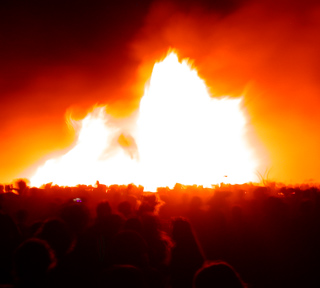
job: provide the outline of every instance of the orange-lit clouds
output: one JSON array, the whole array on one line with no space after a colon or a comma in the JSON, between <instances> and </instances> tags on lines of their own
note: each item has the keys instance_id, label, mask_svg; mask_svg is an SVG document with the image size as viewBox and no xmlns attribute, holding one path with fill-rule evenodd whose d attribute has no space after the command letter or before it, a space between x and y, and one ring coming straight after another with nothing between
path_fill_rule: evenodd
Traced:
<instances>
[{"instance_id":1,"label":"orange-lit clouds","mask_svg":"<svg viewBox=\"0 0 320 288\"><path fill-rule=\"evenodd\" d=\"M270 169L269 177L274 180L295 183L313 179L320 182L320 165L318 148L320 144L319 128L320 124L320 85L318 80L320 76L319 64L320 43L318 33L320 26L320 5L315 1L294 2L290 1L248 1L236 10L225 16L195 4L184 8L159 0L153 7L139 36L133 45L138 56L147 62L155 55L160 55L167 46L175 47L181 55L193 59L201 77L205 80L213 95L238 95L245 92L245 104L249 112L255 131L270 153L271 161L259 172L264 173L264 169Z\"/></svg>"},{"instance_id":2,"label":"orange-lit clouds","mask_svg":"<svg viewBox=\"0 0 320 288\"><path fill-rule=\"evenodd\" d=\"M2 33L1 46L0 91L2 109L0 132L1 137L0 152L1 159L0 182L9 181L20 174L23 170L48 153L68 146L72 141L64 122L66 112L70 109L79 120L95 103L108 104L113 113L119 116L127 115L137 107L144 91L145 82L149 79L154 62L164 57L169 47L176 48L181 58L189 57L214 96L224 95L237 96L245 94L245 104L256 134L265 146L271 161L259 172L264 173L265 168L270 168L270 177L279 181L304 182L307 178L320 182L320 165L318 148L320 144L319 129L320 125L319 100L320 91L319 50L320 10L318 1L309 0L303 1L274 0L256 1L156 1L148 8L151 1L143 1L145 5L139 7L133 2L114 4L89 4L65 4L62 0L56 2L55 7L24 5L18 8L8 5L1 14ZM253 137L252 142L259 142Z\"/></svg>"},{"instance_id":3,"label":"orange-lit clouds","mask_svg":"<svg viewBox=\"0 0 320 288\"><path fill-rule=\"evenodd\" d=\"M148 7L148 0L145 5L140 7L131 1L122 2L98 1L66 1L62 0L42 2L31 0L27 2L21 1L1 1L0 8L0 102L1 106L0 121L0 182L9 182L16 177L23 176L22 172L31 165L49 153L68 147L72 142L74 133L69 131L65 124L65 114L70 112L77 118L82 118L95 103L112 104L113 114L126 115L137 107L137 96L130 90L135 80L136 63L128 56L128 43L140 26Z\"/></svg>"}]
</instances>

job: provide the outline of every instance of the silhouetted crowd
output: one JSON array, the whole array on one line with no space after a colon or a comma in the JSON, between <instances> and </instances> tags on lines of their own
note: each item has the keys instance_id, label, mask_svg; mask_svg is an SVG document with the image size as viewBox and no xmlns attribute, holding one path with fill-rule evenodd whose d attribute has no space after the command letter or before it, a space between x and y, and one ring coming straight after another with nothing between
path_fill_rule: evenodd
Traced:
<instances>
[{"instance_id":1,"label":"silhouetted crowd","mask_svg":"<svg viewBox=\"0 0 320 288\"><path fill-rule=\"evenodd\" d=\"M291 187L275 183L259 186L250 183L239 185L222 184L208 188L176 184L174 188L162 187L155 193L145 192L143 187L131 184L106 186L98 183L94 186L61 187L47 184L42 188L29 187L23 179L12 185L0 185L0 287L98 287L186 288L225 287L231 288L258 287L320 287L320 250L320 190L316 187L305 185Z\"/></svg>"}]
</instances>

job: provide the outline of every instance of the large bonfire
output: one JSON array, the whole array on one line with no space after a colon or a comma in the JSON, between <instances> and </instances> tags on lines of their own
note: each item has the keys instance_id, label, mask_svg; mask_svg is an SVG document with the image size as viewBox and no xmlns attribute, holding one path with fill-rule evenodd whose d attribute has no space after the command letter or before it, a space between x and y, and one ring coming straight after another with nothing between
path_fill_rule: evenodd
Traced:
<instances>
[{"instance_id":1,"label":"large bonfire","mask_svg":"<svg viewBox=\"0 0 320 288\"><path fill-rule=\"evenodd\" d=\"M212 98L204 82L186 60L179 61L178 56L172 52L162 61L155 64L150 80L146 86L144 95L141 100L137 117L129 121L135 121L134 125L124 125L126 120L118 121L106 113L105 107L97 107L80 122L78 135L75 143L69 151L63 155L46 161L31 178L31 185L36 186L51 182L63 186L71 186L79 184L93 185L98 180L102 183L109 185L134 183L143 185L147 190L155 191L156 187L167 186L172 187L177 183L188 185L194 184L208 186L221 182L238 183L256 181L256 171L258 163L253 156L253 148L249 146L246 136L247 119L243 106L243 97L233 98L226 97Z\"/></svg>"}]
</instances>

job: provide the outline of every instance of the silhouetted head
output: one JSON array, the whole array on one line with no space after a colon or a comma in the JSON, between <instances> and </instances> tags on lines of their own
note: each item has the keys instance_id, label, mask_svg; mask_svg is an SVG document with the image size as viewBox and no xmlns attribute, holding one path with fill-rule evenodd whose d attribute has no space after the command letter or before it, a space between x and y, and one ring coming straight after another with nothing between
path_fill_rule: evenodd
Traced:
<instances>
[{"instance_id":1,"label":"silhouetted head","mask_svg":"<svg viewBox=\"0 0 320 288\"><path fill-rule=\"evenodd\" d=\"M19 237L19 232L16 224L11 217L7 214L0 211L0 244L3 245L9 244L9 242L11 242L10 244L12 244L13 241ZM7 247L0 247L0 249L7 249Z\"/></svg>"},{"instance_id":2,"label":"silhouetted head","mask_svg":"<svg viewBox=\"0 0 320 288\"><path fill-rule=\"evenodd\" d=\"M161 227L159 218L153 214L151 213L145 213L141 218L144 234L150 236L155 234L157 235Z\"/></svg>"},{"instance_id":3,"label":"silhouetted head","mask_svg":"<svg viewBox=\"0 0 320 288\"><path fill-rule=\"evenodd\" d=\"M142 230L142 224L139 218L133 217L134 218L129 218L125 223L125 230L130 230L135 231L139 233L141 236Z\"/></svg>"},{"instance_id":4,"label":"silhouetted head","mask_svg":"<svg viewBox=\"0 0 320 288\"><path fill-rule=\"evenodd\" d=\"M47 241L50 246L55 252L58 258L59 258L66 254L71 246L72 242L72 237L68 225L62 220L58 218L53 219L49 219L44 222L42 226L38 231L36 236L41 239Z\"/></svg>"},{"instance_id":5,"label":"silhouetted head","mask_svg":"<svg viewBox=\"0 0 320 288\"><path fill-rule=\"evenodd\" d=\"M89 220L89 212L87 207L82 203L69 203L67 206L63 207L62 211L61 212L61 218L68 224L70 229L76 234L78 234L82 233L88 224Z\"/></svg>"},{"instance_id":6,"label":"silhouetted head","mask_svg":"<svg viewBox=\"0 0 320 288\"><path fill-rule=\"evenodd\" d=\"M4 213L0 209L0 283L7 283L11 281L12 277L12 256L13 252L18 246L20 244L21 238L18 227L13 220L9 215Z\"/></svg>"},{"instance_id":7,"label":"silhouetted head","mask_svg":"<svg viewBox=\"0 0 320 288\"><path fill-rule=\"evenodd\" d=\"M147 266L148 262L147 245L144 239L137 232L133 231L122 231L115 236L113 244L111 248L111 255L112 263L118 265L131 265L139 267Z\"/></svg>"},{"instance_id":8,"label":"silhouetted head","mask_svg":"<svg viewBox=\"0 0 320 288\"><path fill-rule=\"evenodd\" d=\"M14 271L17 282L24 286L32 285L34 286L41 285L43 282L49 269L53 267L55 263L54 255L48 244L44 241L39 239L29 239L21 244L17 249L14 254L13 261L14 267Z\"/></svg>"},{"instance_id":9,"label":"silhouetted head","mask_svg":"<svg viewBox=\"0 0 320 288\"><path fill-rule=\"evenodd\" d=\"M122 201L124 202L120 202L118 206L118 211L126 217L127 217L132 213L132 209L131 205L129 201Z\"/></svg>"},{"instance_id":10,"label":"silhouetted head","mask_svg":"<svg viewBox=\"0 0 320 288\"><path fill-rule=\"evenodd\" d=\"M202 199L198 196L193 196L190 202L190 209L193 210L199 210L203 204L203 203Z\"/></svg>"},{"instance_id":11,"label":"silhouetted head","mask_svg":"<svg viewBox=\"0 0 320 288\"><path fill-rule=\"evenodd\" d=\"M189 241L189 240L194 238L194 235L190 224L188 220L182 217L177 217L172 219L172 238L176 243L180 243L185 241Z\"/></svg>"},{"instance_id":12,"label":"silhouetted head","mask_svg":"<svg viewBox=\"0 0 320 288\"><path fill-rule=\"evenodd\" d=\"M27 182L27 180L25 179L18 179L15 184L16 184L18 193L21 195L25 194L25 191L26 193L28 187Z\"/></svg>"},{"instance_id":13,"label":"silhouetted head","mask_svg":"<svg viewBox=\"0 0 320 288\"><path fill-rule=\"evenodd\" d=\"M18 223L25 223L28 217L28 211L24 209L19 209L16 213L16 219Z\"/></svg>"},{"instance_id":14,"label":"silhouetted head","mask_svg":"<svg viewBox=\"0 0 320 288\"><path fill-rule=\"evenodd\" d=\"M100 202L97 206L96 210L97 216L100 219L104 219L110 216L112 211L109 202L105 200L105 201Z\"/></svg>"},{"instance_id":15,"label":"silhouetted head","mask_svg":"<svg viewBox=\"0 0 320 288\"><path fill-rule=\"evenodd\" d=\"M151 195L147 195L143 196L142 202L139 208L139 212L140 214L149 213L156 213L159 209L162 204L163 204L158 195L156 194L149 194Z\"/></svg>"},{"instance_id":16,"label":"silhouetted head","mask_svg":"<svg viewBox=\"0 0 320 288\"><path fill-rule=\"evenodd\" d=\"M193 286L195 288L244 288L245 286L241 279L232 266L224 262L211 262L209 263L205 263L203 267L198 270L194 277L194 281Z\"/></svg>"}]
</instances>

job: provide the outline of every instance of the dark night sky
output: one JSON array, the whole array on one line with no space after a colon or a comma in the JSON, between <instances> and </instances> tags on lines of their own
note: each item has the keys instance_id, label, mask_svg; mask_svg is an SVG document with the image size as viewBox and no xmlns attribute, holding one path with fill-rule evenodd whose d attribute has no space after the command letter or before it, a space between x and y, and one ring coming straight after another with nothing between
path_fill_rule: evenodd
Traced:
<instances>
[{"instance_id":1,"label":"dark night sky","mask_svg":"<svg viewBox=\"0 0 320 288\"><path fill-rule=\"evenodd\" d=\"M319 99L320 85L319 55L320 43L318 32L320 27L320 8L317 1L239 1L205 1L127 1L17 1L2 0L0 6L0 95L1 99L0 130L1 139L0 148L0 181L10 181L32 164L48 153L68 146L74 140L65 124L65 112L71 109L76 117L81 117L96 103L108 104L115 115L123 116L137 108L143 92L143 86L149 75L141 76L141 70L150 71L152 64L171 47L176 48L182 57L190 57L212 91L218 95L230 94L236 96L246 91L247 108L258 136L267 147L272 163L270 167L274 177L282 181L303 181L310 178L320 181L319 147L320 141L319 131L320 127Z\"/></svg>"}]
</instances>

